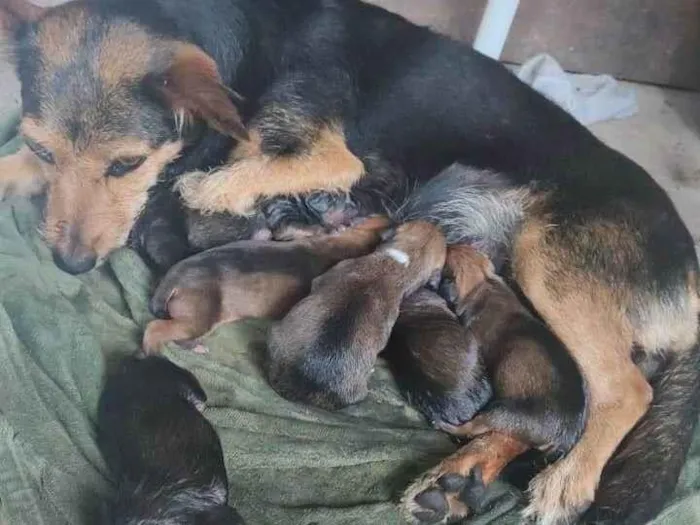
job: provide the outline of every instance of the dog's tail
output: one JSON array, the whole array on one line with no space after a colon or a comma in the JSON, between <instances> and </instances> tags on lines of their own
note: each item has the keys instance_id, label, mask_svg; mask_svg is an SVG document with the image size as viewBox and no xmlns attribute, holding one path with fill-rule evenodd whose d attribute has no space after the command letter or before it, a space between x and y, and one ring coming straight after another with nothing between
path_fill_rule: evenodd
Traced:
<instances>
[{"instance_id":1,"label":"dog's tail","mask_svg":"<svg viewBox=\"0 0 700 525\"><path fill-rule=\"evenodd\" d=\"M509 246L515 230L521 224L526 208L532 200L532 193L526 188L511 186L500 174L454 164L414 191L403 206L396 212L395 217L398 221L426 220L437 224L442 230L449 244L468 243L483 252L491 258L497 260L503 255L504 249L509 251Z\"/></svg>"},{"instance_id":2,"label":"dog's tail","mask_svg":"<svg viewBox=\"0 0 700 525\"><path fill-rule=\"evenodd\" d=\"M641 525L655 517L674 490L692 440L700 408L700 343L687 353L669 356L670 361L653 382L654 395L653 402L647 413L627 437L604 470L594 503L584 518L585 523L625 525Z\"/></svg>"}]
</instances>

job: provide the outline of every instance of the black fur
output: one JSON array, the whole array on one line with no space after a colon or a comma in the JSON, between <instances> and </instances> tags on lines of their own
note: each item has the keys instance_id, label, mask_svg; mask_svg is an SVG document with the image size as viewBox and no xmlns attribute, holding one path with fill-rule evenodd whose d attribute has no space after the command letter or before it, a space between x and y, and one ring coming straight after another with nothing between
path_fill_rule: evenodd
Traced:
<instances>
[{"instance_id":1,"label":"black fur","mask_svg":"<svg viewBox=\"0 0 700 525\"><path fill-rule=\"evenodd\" d=\"M163 525L242 525L243 521L234 509L227 506L228 484L220 442L215 430L199 411L206 400L206 395L193 375L162 357L133 358L124 359L117 371L107 379L99 404L98 419L98 444L117 484L117 498L111 507L109 522L118 525L138 525L144 523Z\"/></svg>"},{"instance_id":2,"label":"black fur","mask_svg":"<svg viewBox=\"0 0 700 525\"><path fill-rule=\"evenodd\" d=\"M449 308L445 300L435 293L426 289L422 289L402 301L399 317L393 328L388 345L382 355L387 361L402 393L431 423L439 428L445 424L457 426L472 419L491 397L492 389L485 372L480 354L480 348L469 332L464 329L457 317Z\"/></svg>"}]
</instances>

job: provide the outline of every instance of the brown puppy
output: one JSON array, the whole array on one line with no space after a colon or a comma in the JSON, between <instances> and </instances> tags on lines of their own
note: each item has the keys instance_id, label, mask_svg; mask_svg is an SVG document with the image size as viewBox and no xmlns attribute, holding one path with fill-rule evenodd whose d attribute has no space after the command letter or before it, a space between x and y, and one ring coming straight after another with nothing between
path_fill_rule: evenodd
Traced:
<instances>
[{"instance_id":1,"label":"brown puppy","mask_svg":"<svg viewBox=\"0 0 700 525\"><path fill-rule=\"evenodd\" d=\"M337 409L359 401L367 394L367 382L377 356L386 346L402 300L439 274L444 264L446 252L445 239L436 227L426 222L416 221L399 226L373 254L358 259L342 262L314 281L311 295L294 307L280 323L272 328L268 341L266 370L269 381L275 390L287 399L304 402L328 409Z\"/></svg>"},{"instance_id":2,"label":"brown puppy","mask_svg":"<svg viewBox=\"0 0 700 525\"><path fill-rule=\"evenodd\" d=\"M462 324L445 299L432 290L423 288L405 299L401 304L399 317L393 329L389 343L382 355L387 361L403 395L415 407L438 429L447 424L455 426L467 422L486 404L492 393L491 386L486 376L481 357L479 342Z\"/></svg>"},{"instance_id":3,"label":"brown puppy","mask_svg":"<svg viewBox=\"0 0 700 525\"><path fill-rule=\"evenodd\" d=\"M280 317L297 302L308 293L313 279L341 260L368 254L379 242L381 233L389 225L383 217L373 217L339 233L303 238L288 242L253 240L235 242L197 254L175 265L166 275L157 288L151 300L151 311L161 319L150 322L144 334L143 347L148 352L154 352L166 343L191 341L206 334L219 325L246 318Z\"/></svg>"},{"instance_id":4,"label":"brown puppy","mask_svg":"<svg viewBox=\"0 0 700 525\"><path fill-rule=\"evenodd\" d=\"M449 248L447 259L448 277L442 287L454 303L456 311L483 360L494 395L482 412L469 422L463 422L474 413L469 405L460 426L450 421L438 420L436 425L453 434L474 439L420 479L407 490L403 502L407 516L418 523L447 523L464 517L479 507L486 488L515 457L532 448L547 452L553 458L561 457L569 451L581 436L586 418L586 398L583 379L576 364L566 348L546 326L529 312L510 288L495 274L488 258L470 246L462 245ZM434 367L433 360L443 360L454 364L440 369L444 376L433 379L446 385L442 392L446 393L459 376L474 377L472 365L461 371L454 353L467 354L468 348L454 346L438 348L434 345L423 351L422 366ZM454 393L458 400L463 393L457 389ZM413 325L414 332L421 326ZM472 390L480 386L471 384Z\"/></svg>"}]
</instances>

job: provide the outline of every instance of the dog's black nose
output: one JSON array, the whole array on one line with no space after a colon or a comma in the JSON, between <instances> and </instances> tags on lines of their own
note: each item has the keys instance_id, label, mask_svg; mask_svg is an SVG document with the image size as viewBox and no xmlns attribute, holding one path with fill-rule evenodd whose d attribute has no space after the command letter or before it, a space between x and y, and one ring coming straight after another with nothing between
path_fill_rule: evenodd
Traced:
<instances>
[{"instance_id":1,"label":"dog's black nose","mask_svg":"<svg viewBox=\"0 0 700 525\"><path fill-rule=\"evenodd\" d=\"M55 248L53 251L53 259L55 263L59 268L67 273L74 275L85 273L93 269L96 263L97 259L95 255L89 252L80 250L75 250L71 253L63 253Z\"/></svg>"}]
</instances>

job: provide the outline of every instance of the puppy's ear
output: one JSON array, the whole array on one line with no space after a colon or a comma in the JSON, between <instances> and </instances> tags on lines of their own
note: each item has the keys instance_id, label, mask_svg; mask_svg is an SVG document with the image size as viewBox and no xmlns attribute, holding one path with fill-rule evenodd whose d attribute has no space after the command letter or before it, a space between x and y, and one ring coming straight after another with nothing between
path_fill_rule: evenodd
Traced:
<instances>
[{"instance_id":1,"label":"puppy's ear","mask_svg":"<svg viewBox=\"0 0 700 525\"><path fill-rule=\"evenodd\" d=\"M241 101L240 97L224 85L219 75L217 66L213 59L199 48L193 45L180 45L174 54L171 63L164 73L155 79L156 87L167 103L181 119L199 118L216 131L239 140L248 140L248 133L243 123L239 112L233 101Z\"/></svg>"}]
</instances>

